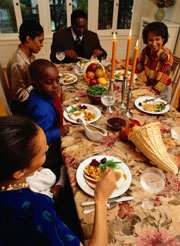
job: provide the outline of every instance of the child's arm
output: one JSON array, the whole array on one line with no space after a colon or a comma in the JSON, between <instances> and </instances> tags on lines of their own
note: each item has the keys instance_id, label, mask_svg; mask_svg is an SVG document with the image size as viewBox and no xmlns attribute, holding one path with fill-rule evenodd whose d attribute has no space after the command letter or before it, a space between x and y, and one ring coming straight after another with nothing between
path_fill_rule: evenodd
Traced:
<instances>
[{"instance_id":1,"label":"child's arm","mask_svg":"<svg viewBox=\"0 0 180 246\"><path fill-rule=\"evenodd\" d=\"M51 193L52 191L53 195L57 197L60 193L62 191L63 191L65 185L66 177L66 169L64 165L63 165L60 170L60 177L58 181L55 185L55 186L51 188Z\"/></svg>"}]
</instances>

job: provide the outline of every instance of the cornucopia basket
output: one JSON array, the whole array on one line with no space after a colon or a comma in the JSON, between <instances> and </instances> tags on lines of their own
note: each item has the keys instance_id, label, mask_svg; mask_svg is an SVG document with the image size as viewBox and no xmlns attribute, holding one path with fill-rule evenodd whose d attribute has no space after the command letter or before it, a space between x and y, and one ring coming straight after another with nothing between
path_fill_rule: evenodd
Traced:
<instances>
[{"instance_id":1,"label":"cornucopia basket","mask_svg":"<svg viewBox=\"0 0 180 246\"><path fill-rule=\"evenodd\" d=\"M89 80L86 75L88 70L88 67L92 64L96 64L98 68L101 68L105 75L105 69L103 65L98 61L94 60L95 61L91 61L85 64L84 69L84 74L83 74L86 80L89 81Z\"/></svg>"},{"instance_id":2,"label":"cornucopia basket","mask_svg":"<svg viewBox=\"0 0 180 246\"><path fill-rule=\"evenodd\" d=\"M137 126L133 127L131 132L130 133L129 132L128 139L133 142L140 151L149 159L151 163L164 170L173 174L177 174L178 173L178 169L176 165L169 156L169 155L166 150L165 146L163 142L161 133L160 128L160 123L158 122L154 122L141 126Z\"/></svg>"}]
</instances>

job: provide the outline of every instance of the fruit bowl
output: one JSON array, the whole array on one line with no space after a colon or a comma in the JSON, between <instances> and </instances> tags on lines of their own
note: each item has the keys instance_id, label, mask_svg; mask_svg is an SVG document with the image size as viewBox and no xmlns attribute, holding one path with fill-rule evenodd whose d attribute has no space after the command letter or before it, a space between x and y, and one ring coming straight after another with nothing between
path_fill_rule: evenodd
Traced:
<instances>
[{"instance_id":1,"label":"fruit bowl","mask_svg":"<svg viewBox=\"0 0 180 246\"><path fill-rule=\"evenodd\" d=\"M87 91L86 91L88 96L92 103L98 105L96 104L101 104L101 95L106 91L108 90L103 86L98 84L99 85L96 85L88 87Z\"/></svg>"},{"instance_id":2,"label":"fruit bowl","mask_svg":"<svg viewBox=\"0 0 180 246\"><path fill-rule=\"evenodd\" d=\"M93 61L86 63L84 69L84 77L88 83L88 85L95 85L100 83L101 84L106 85L107 81L106 80L107 75L106 75L104 67L99 61Z\"/></svg>"},{"instance_id":3,"label":"fruit bowl","mask_svg":"<svg viewBox=\"0 0 180 246\"><path fill-rule=\"evenodd\" d=\"M117 131L121 130L122 127L126 126L126 121L121 118L117 117L111 117L113 118L109 118L107 121L107 124L110 129Z\"/></svg>"}]
</instances>

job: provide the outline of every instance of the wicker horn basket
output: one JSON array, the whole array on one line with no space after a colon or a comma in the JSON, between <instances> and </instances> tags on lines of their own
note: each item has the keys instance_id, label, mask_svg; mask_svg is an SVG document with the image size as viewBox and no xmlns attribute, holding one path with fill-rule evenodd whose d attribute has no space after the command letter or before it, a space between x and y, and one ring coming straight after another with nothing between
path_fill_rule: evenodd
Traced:
<instances>
[{"instance_id":1,"label":"wicker horn basket","mask_svg":"<svg viewBox=\"0 0 180 246\"><path fill-rule=\"evenodd\" d=\"M91 61L87 63L86 62L84 69L84 76L86 80L88 80L86 75L88 67L90 66L88 65L95 64L100 68L102 69L105 74L105 69L103 65L98 61Z\"/></svg>"},{"instance_id":2,"label":"wicker horn basket","mask_svg":"<svg viewBox=\"0 0 180 246\"><path fill-rule=\"evenodd\" d=\"M151 163L164 170L173 174L177 174L178 173L178 169L175 163L172 161L167 152L164 144L162 138L160 128L160 123L158 122L154 122L147 124L144 126L138 127L134 127L131 133L129 133L128 138L129 140L133 142L140 151L149 159Z\"/></svg>"}]
</instances>

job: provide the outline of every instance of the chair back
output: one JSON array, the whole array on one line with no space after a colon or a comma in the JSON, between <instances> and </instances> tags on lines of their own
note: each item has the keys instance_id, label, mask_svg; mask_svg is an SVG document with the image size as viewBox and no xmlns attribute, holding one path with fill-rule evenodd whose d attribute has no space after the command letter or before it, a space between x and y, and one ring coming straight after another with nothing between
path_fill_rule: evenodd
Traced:
<instances>
[{"instance_id":1,"label":"chair back","mask_svg":"<svg viewBox=\"0 0 180 246\"><path fill-rule=\"evenodd\" d=\"M5 77L3 69L1 63L0 64L0 98L5 110L7 115L11 115L10 104L11 103L10 96L10 91Z\"/></svg>"},{"instance_id":2,"label":"chair back","mask_svg":"<svg viewBox=\"0 0 180 246\"><path fill-rule=\"evenodd\" d=\"M173 55L174 60L173 67L173 71L172 86L172 93L171 100L170 104L173 106L177 98L178 94L180 94L180 58L176 56Z\"/></svg>"}]
</instances>

